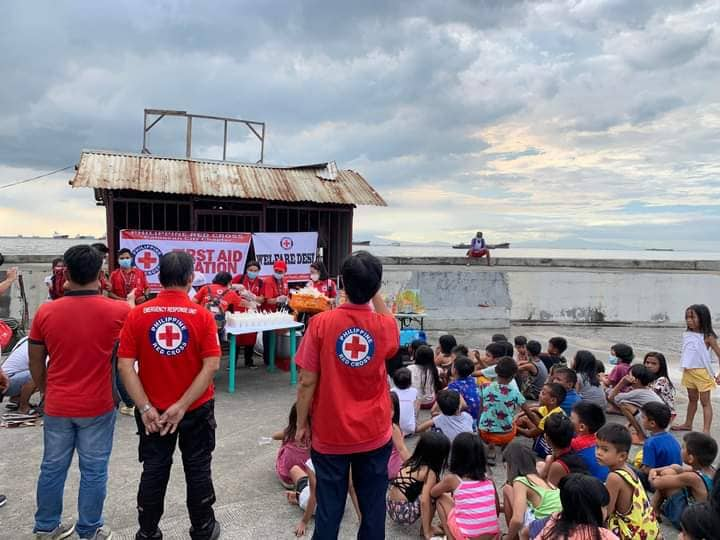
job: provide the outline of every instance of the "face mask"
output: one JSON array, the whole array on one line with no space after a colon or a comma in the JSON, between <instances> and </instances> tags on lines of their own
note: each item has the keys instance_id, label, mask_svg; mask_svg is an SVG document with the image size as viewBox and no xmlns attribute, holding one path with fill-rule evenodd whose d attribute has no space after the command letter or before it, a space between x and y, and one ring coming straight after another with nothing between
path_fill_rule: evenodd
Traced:
<instances>
[{"instance_id":1,"label":"face mask","mask_svg":"<svg viewBox=\"0 0 720 540\"><path fill-rule=\"evenodd\" d=\"M319 274L311 274L310 277L312 281L316 282L318 281L320 277Z\"/></svg>"},{"instance_id":2,"label":"face mask","mask_svg":"<svg viewBox=\"0 0 720 540\"><path fill-rule=\"evenodd\" d=\"M255 280L258 276L258 272L254 272L248 271L247 273L247 277L251 280Z\"/></svg>"},{"instance_id":3,"label":"face mask","mask_svg":"<svg viewBox=\"0 0 720 540\"><path fill-rule=\"evenodd\" d=\"M120 259L119 262L120 267L124 269L128 269L131 268L132 264L132 263L131 259Z\"/></svg>"},{"instance_id":4,"label":"face mask","mask_svg":"<svg viewBox=\"0 0 720 540\"><path fill-rule=\"evenodd\" d=\"M608 359L608 362L612 365L616 365L619 363L619 359L615 356L614 355L610 355Z\"/></svg>"},{"instance_id":5,"label":"face mask","mask_svg":"<svg viewBox=\"0 0 720 540\"><path fill-rule=\"evenodd\" d=\"M279 272L274 272L274 276L277 280L281 280L283 278L284 274Z\"/></svg>"}]
</instances>

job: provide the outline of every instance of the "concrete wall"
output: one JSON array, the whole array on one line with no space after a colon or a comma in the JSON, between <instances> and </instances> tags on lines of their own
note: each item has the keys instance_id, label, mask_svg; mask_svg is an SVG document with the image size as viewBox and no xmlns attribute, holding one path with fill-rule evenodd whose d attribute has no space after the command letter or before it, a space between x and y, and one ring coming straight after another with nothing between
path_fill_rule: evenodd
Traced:
<instances>
[{"instance_id":1,"label":"concrete wall","mask_svg":"<svg viewBox=\"0 0 720 540\"><path fill-rule=\"evenodd\" d=\"M505 328L511 320L571 323L635 323L681 325L684 319L684 308L693 303L704 303L710 306L716 320L720 321L720 262L686 261L563 261L563 266L558 266L558 260L535 259L537 266L530 266L531 259L519 259L506 266L463 265L463 259L431 259L435 264L422 264L418 259L385 259L384 289L387 294L395 294L403 288L418 289L426 308L426 328L433 330L455 330L479 328ZM8 257L3 270L10 266L19 266L24 277L31 317L48 294L42 279L50 272L50 257ZM0 316L20 317L21 309L17 285L10 292L9 309L6 293L0 301Z\"/></svg>"}]
</instances>

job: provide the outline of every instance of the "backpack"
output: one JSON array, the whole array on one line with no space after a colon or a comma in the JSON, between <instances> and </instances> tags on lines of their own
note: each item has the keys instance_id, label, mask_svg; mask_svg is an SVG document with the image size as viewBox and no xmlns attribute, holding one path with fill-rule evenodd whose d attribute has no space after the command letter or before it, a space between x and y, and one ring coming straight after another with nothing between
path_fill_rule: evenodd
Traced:
<instances>
[{"instance_id":1,"label":"backpack","mask_svg":"<svg viewBox=\"0 0 720 540\"><path fill-rule=\"evenodd\" d=\"M214 318L218 331L223 330L225 323L225 309L223 306L223 298L231 289L227 289L220 294L212 295L210 294L211 290L208 285L207 291L210 297L204 305L204 307L210 311Z\"/></svg>"}]
</instances>

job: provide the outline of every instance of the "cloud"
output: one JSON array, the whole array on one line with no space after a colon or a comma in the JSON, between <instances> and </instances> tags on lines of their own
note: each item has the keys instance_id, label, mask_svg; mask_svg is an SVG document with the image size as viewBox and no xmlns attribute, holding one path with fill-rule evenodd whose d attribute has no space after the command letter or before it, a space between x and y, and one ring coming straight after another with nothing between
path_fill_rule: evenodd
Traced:
<instances>
[{"instance_id":1,"label":"cloud","mask_svg":"<svg viewBox=\"0 0 720 540\"><path fill-rule=\"evenodd\" d=\"M106 6L26 2L9 4L0 31L0 74L0 184L76 162L82 147L140 151L143 108L167 108L267 121L266 161L293 164L332 160L362 173L392 203L388 209L359 209L355 231L400 240L457 241L479 226L499 242L600 238L609 243L675 238L670 229L697 230L716 223L720 176L716 155L720 137L720 4L709 0L590 0L474 2L469 0L336 3L322 0L263 3L219 1L206 6L185 0L168 3L125 1ZM98 232L105 225L89 191L73 191L56 177L21 190L4 190L0 195L1 229L12 233L49 232ZM181 119L166 118L149 133L149 148L155 154L184 154L184 125ZM222 128L209 122L194 123L194 156L221 158ZM258 143L241 128L231 128L229 159L254 162L259 156ZM677 239L709 248L700 234Z\"/></svg>"}]
</instances>

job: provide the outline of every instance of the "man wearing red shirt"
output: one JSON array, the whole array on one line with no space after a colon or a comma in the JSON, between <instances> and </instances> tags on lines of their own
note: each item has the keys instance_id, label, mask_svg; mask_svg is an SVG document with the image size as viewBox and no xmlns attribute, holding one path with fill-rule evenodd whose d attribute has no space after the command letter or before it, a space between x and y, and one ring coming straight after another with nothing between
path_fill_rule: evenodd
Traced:
<instances>
[{"instance_id":1,"label":"man wearing red shirt","mask_svg":"<svg viewBox=\"0 0 720 540\"><path fill-rule=\"evenodd\" d=\"M273 275L266 277L264 284L264 302L261 308L264 311L273 312L284 307L288 302L289 288L285 275L287 272L287 264L281 260L276 260L273 265ZM270 332L263 332L263 358L265 366L269 366L270 336Z\"/></svg>"},{"instance_id":2,"label":"man wearing red shirt","mask_svg":"<svg viewBox=\"0 0 720 540\"><path fill-rule=\"evenodd\" d=\"M351 469L362 516L358 538L375 540L385 537L385 496L388 482L387 465L391 450L392 429L391 424L392 411L387 382L386 361L395 354L399 346L399 332L397 324L387 308L379 292L382 276L382 266L379 260L367 252L360 252L347 258L342 265L343 282L349 302L332 311L321 313L312 318L297 355L297 363L301 368L297 400L297 441L305 441L308 437L308 425L312 424L311 455L317 478L317 503L314 539L337 538L347 496L349 473ZM368 304L372 300L375 311Z\"/></svg>"},{"instance_id":3,"label":"man wearing red shirt","mask_svg":"<svg viewBox=\"0 0 720 540\"><path fill-rule=\"evenodd\" d=\"M66 288L64 296L52 302L41 305L33 321L29 337L29 361L32 378L45 395L45 414L43 432L44 450L37 490L37 506L34 531L39 537L64 538L72 534L73 526L61 524L64 484L74 451L78 452L81 477L79 492L77 532L81 538L106 539L112 535L109 529L104 527L102 513L106 491L108 462L111 453L116 412L112 394L111 355L121 328L130 308L126 302L114 301L99 295L99 279L103 256L91 246L77 245L64 253ZM46 358L49 354L50 360L46 368Z\"/></svg>"},{"instance_id":4,"label":"man wearing red shirt","mask_svg":"<svg viewBox=\"0 0 720 540\"><path fill-rule=\"evenodd\" d=\"M188 292L193 280L193 258L185 252L168 252L160 258L159 278L163 289L156 298L132 309L122 330L118 352L120 373L126 388L136 404L135 416L139 435L139 454L143 467L137 499L140 529L136 536L137 540L162 538L158 525L164 510L164 499L176 444L180 446L187 486L187 505L191 523L190 536L193 540L214 540L220 537L220 525L215 519L213 508L215 497L211 474L211 459L215 444L214 389L213 378L218 368L221 355L216 325L212 313L188 299ZM137 360L138 372L133 367Z\"/></svg>"}]
</instances>

